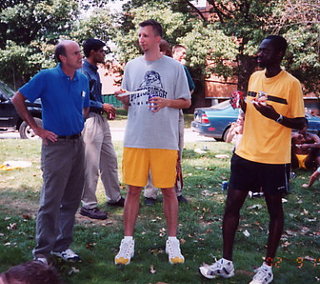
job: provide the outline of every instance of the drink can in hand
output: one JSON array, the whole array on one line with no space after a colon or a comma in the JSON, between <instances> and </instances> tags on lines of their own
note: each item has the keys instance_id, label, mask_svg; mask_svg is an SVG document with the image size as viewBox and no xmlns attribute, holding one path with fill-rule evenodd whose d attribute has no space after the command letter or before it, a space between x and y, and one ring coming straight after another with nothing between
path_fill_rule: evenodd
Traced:
<instances>
[{"instance_id":1,"label":"drink can in hand","mask_svg":"<svg viewBox=\"0 0 320 284\"><path fill-rule=\"evenodd\" d=\"M149 102L149 110L154 111L156 110L155 103L150 103L150 100ZM149 100L152 98L157 96L153 94L149 94L148 100L149 98Z\"/></svg>"},{"instance_id":2,"label":"drink can in hand","mask_svg":"<svg viewBox=\"0 0 320 284\"><path fill-rule=\"evenodd\" d=\"M115 113L111 113L111 112L107 114L108 121L109 120L114 120L116 116Z\"/></svg>"}]
</instances>

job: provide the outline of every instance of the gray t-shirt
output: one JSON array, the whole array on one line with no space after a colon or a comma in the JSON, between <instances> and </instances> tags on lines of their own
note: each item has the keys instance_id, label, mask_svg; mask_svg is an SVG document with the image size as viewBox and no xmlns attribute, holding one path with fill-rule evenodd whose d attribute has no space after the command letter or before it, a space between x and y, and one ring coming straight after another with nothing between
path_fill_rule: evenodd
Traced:
<instances>
[{"instance_id":1,"label":"gray t-shirt","mask_svg":"<svg viewBox=\"0 0 320 284\"><path fill-rule=\"evenodd\" d=\"M155 113L150 110L148 100L150 95L171 99L190 99L191 97L184 69L180 63L170 57L162 56L159 60L153 61L146 61L143 57L139 57L127 63L125 69L122 87L128 91L136 91L141 90L141 93L131 95L124 143L124 147L178 150L178 145L179 137L178 130L179 109L166 107ZM142 91L147 90L147 92Z\"/></svg>"}]
</instances>

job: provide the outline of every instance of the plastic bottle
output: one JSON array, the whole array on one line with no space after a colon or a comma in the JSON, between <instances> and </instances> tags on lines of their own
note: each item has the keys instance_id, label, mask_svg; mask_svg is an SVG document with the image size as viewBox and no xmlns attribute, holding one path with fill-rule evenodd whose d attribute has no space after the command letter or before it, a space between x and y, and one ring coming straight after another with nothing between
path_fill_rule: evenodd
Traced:
<instances>
[{"instance_id":1,"label":"plastic bottle","mask_svg":"<svg viewBox=\"0 0 320 284\"><path fill-rule=\"evenodd\" d=\"M221 183L221 187L222 191L226 191L228 188L229 181L228 183L228 181L224 181Z\"/></svg>"}]
</instances>

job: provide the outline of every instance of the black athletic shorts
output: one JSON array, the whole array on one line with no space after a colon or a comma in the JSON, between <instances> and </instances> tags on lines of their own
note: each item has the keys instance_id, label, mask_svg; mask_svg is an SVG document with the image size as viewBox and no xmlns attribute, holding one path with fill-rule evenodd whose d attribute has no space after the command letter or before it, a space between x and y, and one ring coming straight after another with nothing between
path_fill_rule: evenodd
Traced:
<instances>
[{"instance_id":1,"label":"black athletic shorts","mask_svg":"<svg viewBox=\"0 0 320 284\"><path fill-rule=\"evenodd\" d=\"M240 157L234 153L231 160L231 175L229 183L229 189L233 190L232 189L248 191L262 191L266 193L275 194L279 193L284 194L288 193L289 189L289 182L290 164L268 164L253 162Z\"/></svg>"}]
</instances>

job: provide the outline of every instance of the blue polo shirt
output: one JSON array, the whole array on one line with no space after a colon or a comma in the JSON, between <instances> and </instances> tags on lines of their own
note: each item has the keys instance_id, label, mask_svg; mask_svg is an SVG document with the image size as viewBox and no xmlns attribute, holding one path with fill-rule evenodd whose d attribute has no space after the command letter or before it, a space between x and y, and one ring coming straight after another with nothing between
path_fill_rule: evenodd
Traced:
<instances>
[{"instance_id":1,"label":"blue polo shirt","mask_svg":"<svg viewBox=\"0 0 320 284\"><path fill-rule=\"evenodd\" d=\"M84 126L83 108L89 107L89 82L85 75L78 71L76 71L72 80L62 70L59 63L55 68L40 71L27 83L19 89L20 93L32 102L39 98L41 99L42 107L42 112L43 128L53 132L58 135L71 135L80 133Z\"/></svg>"},{"instance_id":2,"label":"blue polo shirt","mask_svg":"<svg viewBox=\"0 0 320 284\"><path fill-rule=\"evenodd\" d=\"M102 89L102 85L100 79L99 73L97 72L98 68L98 67L91 64L86 60L84 60L83 64L82 69L80 69L82 73L86 75L89 81L90 91L90 110L101 110L103 106Z\"/></svg>"}]
</instances>

